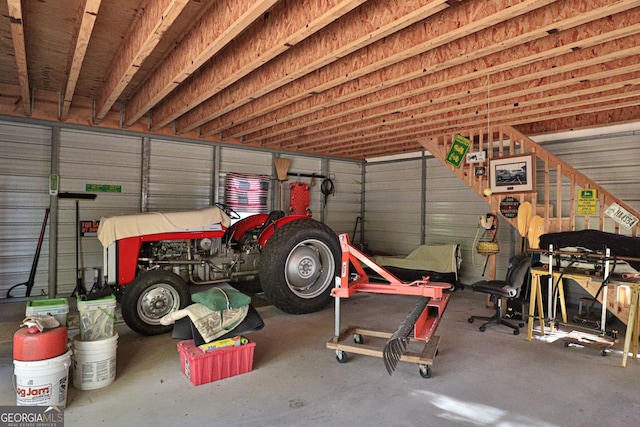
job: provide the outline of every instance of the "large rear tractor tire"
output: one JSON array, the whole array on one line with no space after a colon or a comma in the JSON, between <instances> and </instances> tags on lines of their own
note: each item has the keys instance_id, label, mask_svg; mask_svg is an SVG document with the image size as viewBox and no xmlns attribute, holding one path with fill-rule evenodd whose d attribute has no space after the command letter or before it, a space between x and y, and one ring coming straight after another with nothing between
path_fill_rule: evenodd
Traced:
<instances>
[{"instance_id":1,"label":"large rear tractor tire","mask_svg":"<svg viewBox=\"0 0 640 427\"><path fill-rule=\"evenodd\" d=\"M330 292L334 285L337 272L341 262L341 252L339 240L335 232L325 225L312 219L302 219L286 224L277 230L264 247L260 260L259 275L262 288L266 296L278 309L291 314L304 314L318 311L326 307L332 299Z\"/></svg>"},{"instance_id":2,"label":"large rear tractor tire","mask_svg":"<svg viewBox=\"0 0 640 427\"><path fill-rule=\"evenodd\" d=\"M160 323L160 319L170 313L186 307L191 303L190 293L187 285L181 277L172 272L160 270L142 273L126 286L121 301L122 315L127 325L133 330L144 335L156 335L172 331L173 325L165 326Z\"/></svg>"}]
</instances>

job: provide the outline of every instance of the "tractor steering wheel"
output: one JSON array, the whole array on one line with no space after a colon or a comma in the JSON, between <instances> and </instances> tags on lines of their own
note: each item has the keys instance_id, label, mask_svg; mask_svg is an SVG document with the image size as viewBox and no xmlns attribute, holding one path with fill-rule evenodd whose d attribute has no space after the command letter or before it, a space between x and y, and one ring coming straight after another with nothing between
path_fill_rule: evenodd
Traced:
<instances>
[{"instance_id":1,"label":"tractor steering wheel","mask_svg":"<svg viewBox=\"0 0 640 427\"><path fill-rule=\"evenodd\" d=\"M241 219L241 216L234 210L227 205L223 203L219 203L217 202L213 204L222 210L232 219Z\"/></svg>"}]
</instances>

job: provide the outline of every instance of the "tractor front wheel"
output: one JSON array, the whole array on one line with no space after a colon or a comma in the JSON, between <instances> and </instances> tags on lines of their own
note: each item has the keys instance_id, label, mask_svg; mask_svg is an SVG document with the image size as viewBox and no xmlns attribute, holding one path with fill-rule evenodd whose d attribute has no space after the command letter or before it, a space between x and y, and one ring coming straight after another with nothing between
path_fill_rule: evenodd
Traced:
<instances>
[{"instance_id":1,"label":"tractor front wheel","mask_svg":"<svg viewBox=\"0 0 640 427\"><path fill-rule=\"evenodd\" d=\"M184 308L190 304L191 299L188 287L184 280L175 273L160 270L140 273L132 282L125 287L121 302L122 315L127 325L133 330L144 335L156 335L172 331L173 325L165 326L160 323L160 319L171 312Z\"/></svg>"}]
</instances>

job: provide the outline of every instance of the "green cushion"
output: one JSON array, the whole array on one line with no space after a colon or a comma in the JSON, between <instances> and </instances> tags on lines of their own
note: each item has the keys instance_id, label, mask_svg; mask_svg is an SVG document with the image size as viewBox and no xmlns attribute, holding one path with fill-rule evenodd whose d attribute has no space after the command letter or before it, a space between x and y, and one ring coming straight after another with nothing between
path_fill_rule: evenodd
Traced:
<instances>
[{"instance_id":1,"label":"green cushion","mask_svg":"<svg viewBox=\"0 0 640 427\"><path fill-rule=\"evenodd\" d=\"M248 296L234 289L225 289L214 287L208 290L192 294L192 302L199 303L214 311L224 310L228 308L238 308L250 304L251 300L250 296Z\"/></svg>"}]
</instances>

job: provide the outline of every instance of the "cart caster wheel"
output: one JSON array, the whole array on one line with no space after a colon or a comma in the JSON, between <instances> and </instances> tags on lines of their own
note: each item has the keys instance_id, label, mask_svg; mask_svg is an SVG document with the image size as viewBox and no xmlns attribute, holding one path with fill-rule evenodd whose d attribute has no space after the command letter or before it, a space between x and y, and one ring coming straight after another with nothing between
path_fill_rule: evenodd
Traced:
<instances>
[{"instance_id":1,"label":"cart caster wheel","mask_svg":"<svg viewBox=\"0 0 640 427\"><path fill-rule=\"evenodd\" d=\"M564 347L568 348L570 345L570 343L568 342L564 342Z\"/></svg>"},{"instance_id":2,"label":"cart caster wheel","mask_svg":"<svg viewBox=\"0 0 640 427\"><path fill-rule=\"evenodd\" d=\"M336 358L339 363L346 363L348 359L347 354L347 353L341 350L336 350Z\"/></svg>"},{"instance_id":3,"label":"cart caster wheel","mask_svg":"<svg viewBox=\"0 0 640 427\"><path fill-rule=\"evenodd\" d=\"M472 323L474 322L474 318L473 317L469 317L468 319L468 323Z\"/></svg>"},{"instance_id":4,"label":"cart caster wheel","mask_svg":"<svg viewBox=\"0 0 640 427\"><path fill-rule=\"evenodd\" d=\"M362 344L364 343L364 339L362 335L360 334L354 334L353 337L354 343L358 344Z\"/></svg>"},{"instance_id":5,"label":"cart caster wheel","mask_svg":"<svg viewBox=\"0 0 640 427\"><path fill-rule=\"evenodd\" d=\"M432 369L431 371L431 366L427 365L419 365L419 373L421 377L427 379L431 377Z\"/></svg>"},{"instance_id":6,"label":"cart caster wheel","mask_svg":"<svg viewBox=\"0 0 640 427\"><path fill-rule=\"evenodd\" d=\"M515 335L519 335L520 331L519 328L517 328L513 330L513 334Z\"/></svg>"},{"instance_id":7,"label":"cart caster wheel","mask_svg":"<svg viewBox=\"0 0 640 427\"><path fill-rule=\"evenodd\" d=\"M486 328L485 326L480 326L479 329L481 332L485 332Z\"/></svg>"},{"instance_id":8,"label":"cart caster wheel","mask_svg":"<svg viewBox=\"0 0 640 427\"><path fill-rule=\"evenodd\" d=\"M601 352L601 356L603 357L607 356L607 352L606 350L602 350Z\"/></svg>"}]
</instances>

